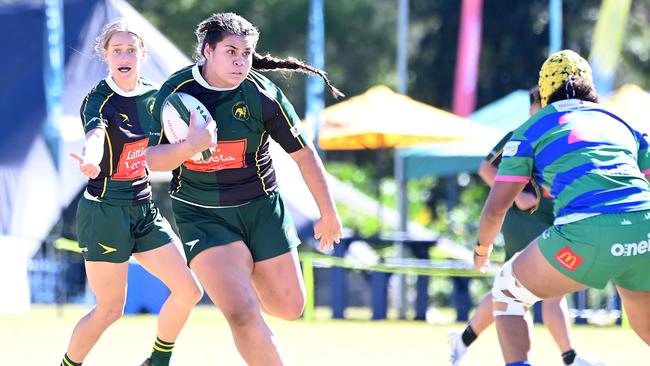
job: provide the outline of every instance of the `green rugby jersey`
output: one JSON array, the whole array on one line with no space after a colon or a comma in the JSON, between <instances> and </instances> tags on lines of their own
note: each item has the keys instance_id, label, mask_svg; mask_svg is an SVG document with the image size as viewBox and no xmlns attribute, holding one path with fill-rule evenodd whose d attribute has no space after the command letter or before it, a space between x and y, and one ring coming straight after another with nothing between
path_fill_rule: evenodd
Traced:
<instances>
[{"instance_id":1,"label":"green rugby jersey","mask_svg":"<svg viewBox=\"0 0 650 366\"><path fill-rule=\"evenodd\" d=\"M157 90L147 79L140 78L138 87L134 91L126 92L117 87L110 75L95 86L85 98L80 109L81 118L85 132L98 128L105 130L104 154L100 164L101 171L97 178L88 180L87 193L100 200L119 205L137 205L151 200L151 187L145 163L145 157L151 120L151 114Z\"/></svg>"},{"instance_id":2,"label":"green rugby jersey","mask_svg":"<svg viewBox=\"0 0 650 366\"><path fill-rule=\"evenodd\" d=\"M650 210L650 187L643 174L650 174L650 156L647 130L625 121L597 104L572 99L555 102L545 107L516 130L510 140L505 146L496 181L527 182L531 177L549 191L554 198L555 224L564 224L599 214Z\"/></svg>"},{"instance_id":3,"label":"green rugby jersey","mask_svg":"<svg viewBox=\"0 0 650 366\"><path fill-rule=\"evenodd\" d=\"M309 140L293 107L278 87L258 72L251 71L246 79L236 88L222 89L210 86L201 74L202 62L180 70L171 76L160 89L154 107L149 146L169 143L161 127L160 116L162 104L167 96L175 92L189 93L204 104L216 122L218 131L217 147L211 158L203 162L187 161L174 170L170 186L171 197L184 202L205 207L225 207L241 205L263 195L268 195L277 188L275 173L269 151L269 136L281 145L287 153L295 152L307 145Z\"/></svg>"}]
</instances>

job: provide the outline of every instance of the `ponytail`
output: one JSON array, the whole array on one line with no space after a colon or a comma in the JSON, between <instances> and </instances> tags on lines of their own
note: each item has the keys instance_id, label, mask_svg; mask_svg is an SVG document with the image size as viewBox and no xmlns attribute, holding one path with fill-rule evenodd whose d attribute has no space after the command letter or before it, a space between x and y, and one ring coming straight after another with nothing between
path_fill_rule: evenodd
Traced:
<instances>
[{"instance_id":1,"label":"ponytail","mask_svg":"<svg viewBox=\"0 0 650 366\"><path fill-rule=\"evenodd\" d=\"M324 71L303 62L293 57L289 57L284 59L276 58L268 54L262 56L256 52L253 56L252 67L259 71L264 71L283 70L299 72L318 76L322 78L330 90L333 96L337 99L346 96L334 86L332 84Z\"/></svg>"}]
</instances>

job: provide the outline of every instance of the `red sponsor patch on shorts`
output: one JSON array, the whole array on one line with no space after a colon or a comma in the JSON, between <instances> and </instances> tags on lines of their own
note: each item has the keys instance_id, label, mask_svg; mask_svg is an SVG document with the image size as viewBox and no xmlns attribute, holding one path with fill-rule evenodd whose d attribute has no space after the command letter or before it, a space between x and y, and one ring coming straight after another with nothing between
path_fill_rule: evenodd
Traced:
<instances>
[{"instance_id":1,"label":"red sponsor patch on shorts","mask_svg":"<svg viewBox=\"0 0 650 366\"><path fill-rule=\"evenodd\" d=\"M246 168L245 156L247 145L247 139L240 139L242 140L223 141L219 141L216 149L212 155L208 160L200 162L189 160L184 163L188 169L203 172L212 172L227 169Z\"/></svg>"},{"instance_id":2,"label":"red sponsor patch on shorts","mask_svg":"<svg viewBox=\"0 0 650 366\"><path fill-rule=\"evenodd\" d=\"M561 265L568 270L573 272L577 268L580 266L584 259L579 256L572 251L568 246L564 246L561 250L557 252L555 256L555 260Z\"/></svg>"}]
</instances>

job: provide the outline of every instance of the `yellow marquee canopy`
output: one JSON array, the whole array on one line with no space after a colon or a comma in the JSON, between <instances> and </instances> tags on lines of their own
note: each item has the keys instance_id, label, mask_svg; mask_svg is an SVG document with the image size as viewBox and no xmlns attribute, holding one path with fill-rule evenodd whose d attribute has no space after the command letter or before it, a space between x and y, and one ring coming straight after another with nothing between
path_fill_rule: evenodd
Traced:
<instances>
[{"instance_id":1,"label":"yellow marquee canopy","mask_svg":"<svg viewBox=\"0 0 650 366\"><path fill-rule=\"evenodd\" d=\"M379 85L371 88L363 94L355 96L327 108L323 111L318 141L322 150L348 150L398 148L427 143L493 138L496 142L498 133L493 129L394 92L387 87Z\"/></svg>"}]
</instances>

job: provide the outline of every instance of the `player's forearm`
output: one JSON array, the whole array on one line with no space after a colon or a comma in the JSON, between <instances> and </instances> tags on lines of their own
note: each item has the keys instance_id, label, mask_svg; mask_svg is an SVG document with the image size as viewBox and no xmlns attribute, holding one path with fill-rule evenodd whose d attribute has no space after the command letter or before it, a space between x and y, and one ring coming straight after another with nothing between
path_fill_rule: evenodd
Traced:
<instances>
[{"instance_id":1,"label":"player's forearm","mask_svg":"<svg viewBox=\"0 0 650 366\"><path fill-rule=\"evenodd\" d=\"M306 147L297 152L291 154L300 169L302 176L307 186L315 200L320 211L321 217L330 216L338 216L335 204L327 183L322 162L313 149Z\"/></svg>"},{"instance_id":2,"label":"player's forearm","mask_svg":"<svg viewBox=\"0 0 650 366\"><path fill-rule=\"evenodd\" d=\"M175 169L190 158L194 153L190 146L184 143L179 143L177 144L162 144L149 147L147 150L146 160L148 168L153 171L170 171Z\"/></svg>"},{"instance_id":3,"label":"player's forearm","mask_svg":"<svg viewBox=\"0 0 650 366\"><path fill-rule=\"evenodd\" d=\"M84 144L83 153L86 163L91 163L91 164L99 166L104 154L104 143L105 133L103 129L96 128L86 133L86 139Z\"/></svg>"},{"instance_id":4,"label":"player's forearm","mask_svg":"<svg viewBox=\"0 0 650 366\"><path fill-rule=\"evenodd\" d=\"M487 161L485 159L481 164L479 168L478 174L487 185L491 187L492 186L497 173L497 168Z\"/></svg>"},{"instance_id":5,"label":"player's forearm","mask_svg":"<svg viewBox=\"0 0 650 366\"><path fill-rule=\"evenodd\" d=\"M486 204L481 214L479 226L478 241L481 246L491 246L498 234L503 223L505 213L501 214L493 210Z\"/></svg>"},{"instance_id":6,"label":"player's forearm","mask_svg":"<svg viewBox=\"0 0 650 366\"><path fill-rule=\"evenodd\" d=\"M522 190L526 183L501 182L497 181L491 189L485 204L481 213L479 228L479 241L481 245L486 246L493 244L496 237L500 230L507 211L511 206L515 198Z\"/></svg>"}]
</instances>

